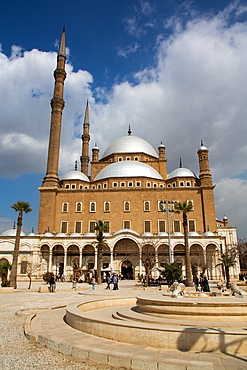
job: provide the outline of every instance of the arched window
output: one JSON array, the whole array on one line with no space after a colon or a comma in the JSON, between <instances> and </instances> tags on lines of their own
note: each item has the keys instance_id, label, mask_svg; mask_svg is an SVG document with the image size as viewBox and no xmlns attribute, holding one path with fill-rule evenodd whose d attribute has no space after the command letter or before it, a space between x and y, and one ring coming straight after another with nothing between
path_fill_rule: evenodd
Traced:
<instances>
[{"instance_id":1,"label":"arched window","mask_svg":"<svg viewBox=\"0 0 247 370\"><path fill-rule=\"evenodd\" d=\"M62 212L68 212L68 203L63 203L62 208Z\"/></svg>"},{"instance_id":2,"label":"arched window","mask_svg":"<svg viewBox=\"0 0 247 370\"><path fill-rule=\"evenodd\" d=\"M124 212L130 212L130 202L124 202Z\"/></svg>"}]
</instances>

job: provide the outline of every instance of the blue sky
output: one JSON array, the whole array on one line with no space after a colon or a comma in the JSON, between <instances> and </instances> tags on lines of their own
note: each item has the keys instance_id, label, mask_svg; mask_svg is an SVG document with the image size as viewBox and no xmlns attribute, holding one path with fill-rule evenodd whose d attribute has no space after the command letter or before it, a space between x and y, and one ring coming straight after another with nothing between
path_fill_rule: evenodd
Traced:
<instances>
[{"instance_id":1,"label":"blue sky","mask_svg":"<svg viewBox=\"0 0 247 370\"><path fill-rule=\"evenodd\" d=\"M246 126L247 110L246 106L247 90L247 7L245 1L180 1L174 0L76 1L5 1L1 2L0 25L0 99L1 103L0 120L0 187L1 197L0 220L0 232L12 227L16 215L9 205L19 200L29 201L34 211L24 217L23 231L29 232L33 226L37 230L39 195L38 188L45 174L50 118L50 101L53 91L53 72L56 66L56 54L63 26L66 25L67 69L68 76L65 82L65 107L63 116L59 174L62 175L73 168L75 160L79 160L81 147L80 137L86 100L90 100L91 148L96 141L102 153L113 140L126 134L130 123L134 134L148 140L156 150L161 140L165 144L169 172L176 168L181 156L184 166L198 173L197 151L201 138L209 149L211 171L216 188L215 192L217 217L221 219L226 213L232 226L237 226L239 238L246 237L247 165Z\"/></svg>"}]
</instances>

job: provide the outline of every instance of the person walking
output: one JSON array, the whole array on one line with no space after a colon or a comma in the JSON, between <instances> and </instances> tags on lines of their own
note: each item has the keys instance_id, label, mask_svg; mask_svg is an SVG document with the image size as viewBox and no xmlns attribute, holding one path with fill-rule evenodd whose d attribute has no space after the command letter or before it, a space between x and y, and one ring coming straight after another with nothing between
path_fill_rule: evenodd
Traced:
<instances>
[{"instance_id":1,"label":"person walking","mask_svg":"<svg viewBox=\"0 0 247 370\"><path fill-rule=\"evenodd\" d=\"M113 290L116 290L117 288L117 277L115 274L113 277L113 282L114 286Z\"/></svg>"},{"instance_id":2,"label":"person walking","mask_svg":"<svg viewBox=\"0 0 247 370\"><path fill-rule=\"evenodd\" d=\"M111 279L109 275L106 277L107 286L106 289L110 289L110 287Z\"/></svg>"},{"instance_id":3,"label":"person walking","mask_svg":"<svg viewBox=\"0 0 247 370\"><path fill-rule=\"evenodd\" d=\"M203 284L203 291L206 292L210 292L210 289L208 281L206 277L207 276L204 276L202 284Z\"/></svg>"},{"instance_id":4,"label":"person walking","mask_svg":"<svg viewBox=\"0 0 247 370\"><path fill-rule=\"evenodd\" d=\"M51 294L53 292L55 292L55 285L56 283L54 274L52 274L52 275L49 282L50 286L50 290Z\"/></svg>"},{"instance_id":5,"label":"person walking","mask_svg":"<svg viewBox=\"0 0 247 370\"><path fill-rule=\"evenodd\" d=\"M195 275L194 278L194 283L196 291L196 292L200 292L199 285L199 280L197 275Z\"/></svg>"},{"instance_id":6,"label":"person walking","mask_svg":"<svg viewBox=\"0 0 247 370\"><path fill-rule=\"evenodd\" d=\"M96 281L94 277L93 277L91 281L92 285L92 290L95 290L95 285Z\"/></svg>"}]
</instances>

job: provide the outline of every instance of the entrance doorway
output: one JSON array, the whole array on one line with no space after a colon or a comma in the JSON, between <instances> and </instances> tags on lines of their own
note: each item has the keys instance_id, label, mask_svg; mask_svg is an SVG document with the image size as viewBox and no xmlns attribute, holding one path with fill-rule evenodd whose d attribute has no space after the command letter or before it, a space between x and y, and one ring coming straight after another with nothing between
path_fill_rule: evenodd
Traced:
<instances>
[{"instance_id":1,"label":"entrance doorway","mask_svg":"<svg viewBox=\"0 0 247 370\"><path fill-rule=\"evenodd\" d=\"M133 277L133 267L132 263L128 260L126 260L122 262L121 273L122 274L124 279L132 279Z\"/></svg>"}]
</instances>

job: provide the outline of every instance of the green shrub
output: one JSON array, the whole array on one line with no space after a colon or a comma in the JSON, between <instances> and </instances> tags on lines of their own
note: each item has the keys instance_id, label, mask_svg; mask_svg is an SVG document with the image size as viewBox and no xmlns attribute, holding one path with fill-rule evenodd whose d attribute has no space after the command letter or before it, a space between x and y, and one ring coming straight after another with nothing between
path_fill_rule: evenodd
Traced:
<instances>
[{"instance_id":1,"label":"green shrub","mask_svg":"<svg viewBox=\"0 0 247 370\"><path fill-rule=\"evenodd\" d=\"M2 282L2 287L9 287L10 285L10 281L6 281Z\"/></svg>"},{"instance_id":2,"label":"green shrub","mask_svg":"<svg viewBox=\"0 0 247 370\"><path fill-rule=\"evenodd\" d=\"M52 275L54 274L50 272L45 272L47 273L43 274L43 280L48 284Z\"/></svg>"}]
</instances>

